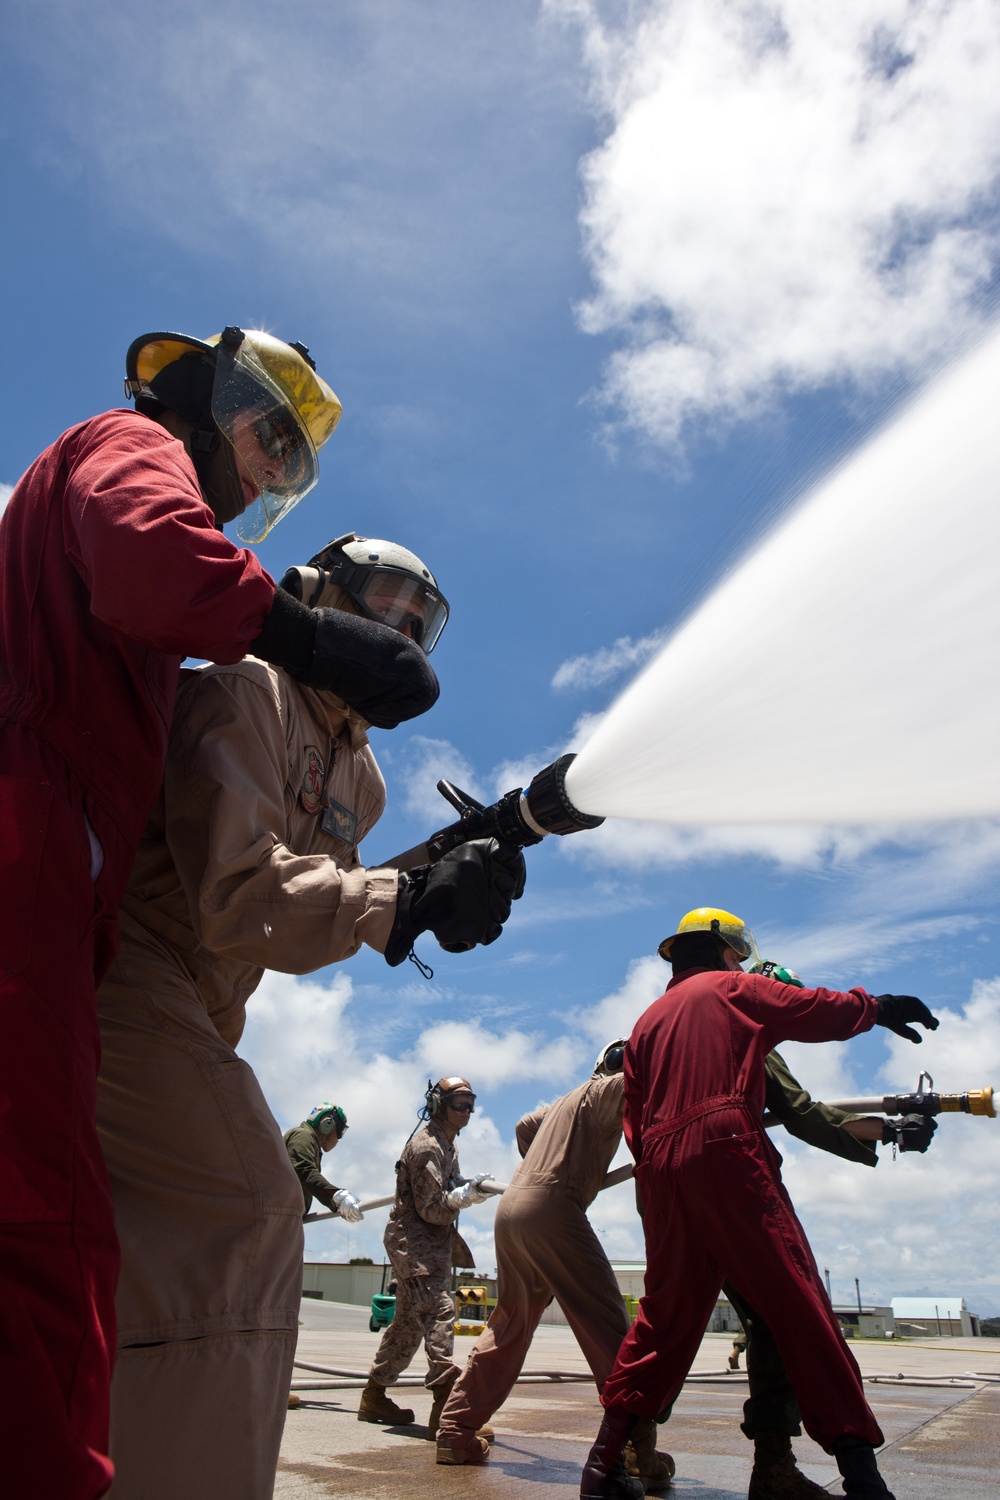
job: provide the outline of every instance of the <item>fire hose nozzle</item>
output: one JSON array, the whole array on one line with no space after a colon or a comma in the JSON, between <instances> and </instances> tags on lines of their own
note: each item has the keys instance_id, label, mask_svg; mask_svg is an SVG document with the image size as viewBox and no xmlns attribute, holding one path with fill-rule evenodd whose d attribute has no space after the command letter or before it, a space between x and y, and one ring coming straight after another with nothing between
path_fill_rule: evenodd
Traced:
<instances>
[{"instance_id":1,"label":"fire hose nozzle","mask_svg":"<svg viewBox=\"0 0 1000 1500\"><path fill-rule=\"evenodd\" d=\"M526 789L514 788L490 806L485 806L449 781L440 780L437 789L460 815L459 820L431 835L426 841L385 862L387 866L406 871L423 864L437 862L453 849L474 839L493 838L523 848L534 845L550 834L563 835L595 828L604 822L604 818L585 814L575 807L566 790L566 771L576 757L568 752L539 772Z\"/></svg>"},{"instance_id":2,"label":"fire hose nozzle","mask_svg":"<svg viewBox=\"0 0 1000 1500\"><path fill-rule=\"evenodd\" d=\"M584 814L576 808L567 794L565 782L567 769L576 757L573 753L566 753L536 775L521 796L522 812L531 827L541 834L563 835L595 828L605 821L603 817Z\"/></svg>"},{"instance_id":3,"label":"fire hose nozzle","mask_svg":"<svg viewBox=\"0 0 1000 1500\"><path fill-rule=\"evenodd\" d=\"M959 1111L975 1115L996 1118L996 1111L993 1100L993 1088L988 1086L978 1090L971 1090L959 1095L941 1095L941 1112Z\"/></svg>"}]
</instances>

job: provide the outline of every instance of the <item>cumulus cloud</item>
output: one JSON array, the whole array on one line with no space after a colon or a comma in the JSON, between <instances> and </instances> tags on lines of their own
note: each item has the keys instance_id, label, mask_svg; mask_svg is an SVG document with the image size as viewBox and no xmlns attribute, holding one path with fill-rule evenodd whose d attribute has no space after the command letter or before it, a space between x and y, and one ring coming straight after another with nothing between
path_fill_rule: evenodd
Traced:
<instances>
[{"instance_id":1,"label":"cumulus cloud","mask_svg":"<svg viewBox=\"0 0 1000 1500\"><path fill-rule=\"evenodd\" d=\"M240 1051L254 1068L270 1106L283 1130L300 1121L316 1103L330 1098L344 1107L351 1127L327 1164L331 1178L365 1200L392 1192L398 1151L415 1125L428 1079L461 1071L470 1055L477 1056L476 1087L485 1093L505 1080L514 1059L526 1059L534 1040L519 1033L496 1037L495 1069L489 1047L474 1055L466 1051L472 1033L479 1042L492 1040L475 1027L430 1026L413 1045L394 1053L364 1022L372 998L366 994L364 1010L357 1005L353 982L348 974L338 970L327 983L267 972L248 1008L248 1023ZM461 1139L461 1160L468 1171L491 1171L500 1181L510 1177L518 1159L510 1129L501 1129L482 1100ZM307 1258L342 1259L361 1253L380 1259L387 1210L375 1210L353 1229L336 1219L307 1229ZM492 1262L492 1208L487 1204L469 1230L481 1264ZM552 1069L569 1066L569 1048L539 1044Z\"/></svg>"},{"instance_id":2,"label":"cumulus cloud","mask_svg":"<svg viewBox=\"0 0 1000 1500\"><path fill-rule=\"evenodd\" d=\"M484 792L476 773L462 752L449 741L415 734L407 743L405 757L398 762L396 777L397 783L402 786L405 808L408 813L429 823L432 830L454 819L448 816L448 806L437 789L437 780L444 779L451 781L478 800L485 801L491 800Z\"/></svg>"},{"instance_id":3,"label":"cumulus cloud","mask_svg":"<svg viewBox=\"0 0 1000 1500\"><path fill-rule=\"evenodd\" d=\"M913 373L983 322L985 293L998 261L997 171L1000 166L1000 17L989 0L936 0L918 6L895 0L832 7L819 0L650 0L607 18L599 0L549 0L548 10L578 22L606 139L583 161L582 229L595 292L579 310L583 328L623 340L607 369L605 396L629 424L664 444L677 444L697 418L726 422L753 415L785 394L844 382L865 385L886 374Z\"/></svg>"},{"instance_id":4,"label":"cumulus cloud","mask_svg":"<svg viewBox=\"0 0 1000 1500\"><path fill-rule=\"evenodd\" d=\"M961 1290L976 1311L988 1312L1000 1304L1000 1283L993 1251L1000 1228L1000 1172L995 1121L962 1115L943 1115L927 1155L901 1155L895 1163L884 1148L876 1173L807 1149L779 1132L775 1139L785 1158L784 1176L806 1226L820 1265L830 1265L835 1296L846 1296L857 1274L864 1297L888 1300L893 1295ZM946 1093L979 1087L1000 1077L1000 979L977 982L967 1003L957 1011L940 1010L941 1028L921 1046L916 1063L932 1071L936 1087ZM782 1047L782 1051L816 1097L847 1097L855 1090L845 1058L847 1047ZM915 1087L915 1050L911 1044L887 1034L889 1055L879 1088L864 1087L864 1094Z\"/></svg>"},{"instance_id":5,"label":"cumulus cloud","mask_svg":"<svg viewBox=\"0 0 1000 1500\"><path fill-rule=\"evenodd\" d=\"M12 493L14 488L11 484L0 483L0 515L4 511Z\"/></svg>"},{"instance_id":6,"label":"cumulus cloud","mask_svg":"<svg viewBox=\"0 0 1000 1500\"><path fill-rule=\"evenodd\" d=\"M569 1081L583 1066L585 1052L577 1039L564 1036L549 1040L537 1033L529 1034L516 1029L501 1034L475 1023L448 1020L431 1027L421 1035L416 1052L433 1072L434 1060L445 1056L477 1058L477 1066L485 1069L491 1087L500 1087L509 1082L532 1079L556 1083Z\"/></svg>"},{"instance_id":7,"label":"cumulus cloud","mask_svg":"<svg viewBox=\"0 0 1000 1500\"><path fill-rule=\"evenodd\" d=\"M48 96L39 153L45 168L90 172L107 211L154 228L187 248L230 257L234 233L335 280L341 292L358 278L377 280L383 315L401 326L435 327L468 319L470 297L484 317L483 280L514 278L523 289L564 242L550 231L555 211L571 213L574 136L580 111L570 41L559 27L538 27L532 5L496 11L389 0L275 8L258 0L219 0L212 6L177 0L168 12L132 13L110 0L93 0L84 19L70 0L41 0L25 12L45 25L23 25L11 38L20 67L41 76ZM396 405L382 415L391 428L421 438L437 417L424 401L418 411ZM551 187L555 173L567 185L564 195Z\"/></svg>"},{"instance_id":8,"label":"cumulus cloud","mask_svg":"<svg viewBox=\"0 0 1000 1500\"><path fill-rule=\"evenodd\" d=\"M630 962L622 986L592 1006L580 1012L576 1019L579 1029L589 1038L596 1056L600 1049L616 1038L630 1035L637 1019L663 992L670 977L670 970L657 955L646 955Z\"/></svg>"},{"instance_id":9,"label":"cumulus cloud","mask_svg":"<svg viewBox=\"0 0 1000 1500\"><path fill-rule=\"evenodd\" d=\"M320 1099L335 1098L347 1111L351 1128L328 1165L334 1179L365 1198L390 1192L400 1147L414 1124L427 1079L469 1067L474 1056L478 1107L459 1144L464 1168L508 1180L517 1165L513 1115L504 1105L504 1091L515 1081L538 1080L538 1102L553 1099L585 1077L599 1048L617 1035L628 1035L641 1012L661 993L668 973L659 959L646 955L630 964L621 984L592 1006L551 1019L548 1033L446 1020L432 1021L413 1043L395 1052L365 1025L371 998L360 1008L350 975L338 971L327 983L268 973L251 1003L242 1051L254 1067L282 1129L296 1122ZM907 1292L961 1290L981 1313L1000 1305L993 1251L1000 1225L1000 1174L995 1121L953 1114L942 1118L930 1152L925 1156L883 1154L876 1172L800 1145L779 1129L774 1138L785 1159L785 1177L821 1266L830 1266L835 1296L846 1297L859 1275L864 1297L882 1300ZM911 1044L879 1032L886 1054L876 1078L865 1076L861 1056L851 1043L815 1046L787 1043L781 1052L815 1098L847 1097L914 1087L916 1062L932 1072L938 1089L955 1092L1000 1080L1000 977L976 983L966 1004L940 1012L942 1025L916 1054ZM611 1257L642 1258L642 1235L631 1192L626 1186L600 1195L590 1215ZM385 1209L353 1229L334 1220L308 1229L307 1257L338 1259L361 1253L380 1258ZM493 1267L492 1204L463 1216L463 1230L483 1268Z\"/></svg>"},{"instance_id":10,"label":"cumulus cloud","mask_svg":"<svg viewBox=\"0 0 1000 1500\"><path fill-rule=\"evenodd\" d=\"M619 638L609 647L603 647L591 654L578 656L567 660L558 668L552 679L552 687L557 690L593 688L611 680L626 671L644 665L665 641L667 632L661 630L635 640L627 636Z\"/></svg>"}]
</instances>

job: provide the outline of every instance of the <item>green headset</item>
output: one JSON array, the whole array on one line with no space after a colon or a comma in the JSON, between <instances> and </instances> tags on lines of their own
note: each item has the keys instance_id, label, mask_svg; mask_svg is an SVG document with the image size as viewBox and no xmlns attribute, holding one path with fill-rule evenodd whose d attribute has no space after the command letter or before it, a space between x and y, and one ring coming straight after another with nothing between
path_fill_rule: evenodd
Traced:
<instances>
[{"instance_id":1,"label":"green headset","mask_svg":"<svg viewBox=\"0 0 1000 1500\"><path fill-rule=\"evenodd\" d=\"M306 1122L312 1126L320 1136L328 1136L335 1131L338 1141L348 1127L346 1115L342 1108L329 1102L325 1102L311 1110Z\"/></svg>"}]
</instances>

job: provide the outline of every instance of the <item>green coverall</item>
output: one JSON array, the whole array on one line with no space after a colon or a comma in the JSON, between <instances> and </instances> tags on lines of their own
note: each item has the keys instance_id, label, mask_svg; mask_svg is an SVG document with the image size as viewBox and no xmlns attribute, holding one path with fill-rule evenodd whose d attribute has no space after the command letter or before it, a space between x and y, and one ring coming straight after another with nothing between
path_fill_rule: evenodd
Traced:
<instances>
[{"instance_id":1,"label":"green coverall","mask_svg":"<svg viewBox=\"0 0 1000 1500\"><path fill-rule=\"evenodd\" d=\"M742 1322L747 1338L747 1371L750 1394L744 1405L743 1431L751 1440L757 1431L801 1436L800 1415L796 1399L768 1326L727 1280L722 1289ZM780 1054L773 1050L766 1059L766 1109L791 1134L809 1144L839 1157L873 1167L877 1165L877 1154L874 1143L858 1139L841 1127L847 1122L859 1118L812 1099L794 1077Z\"/></svg>"},{"instance_id":2,"label":"green coverall","mask_svg":"<svg viewBox=\"0 0 1000 1500\"><path fill-rule=\"evenodd\" d=\"M335 1210L334 1195L339 1189L324 1177L319 1168L322 1155L320 1140L315 1129L307 1120L285 1133L284 1141L289 1157L302 1186L304 1201L303 1214L308 1213L314 1197L329 1210Z\"/></svg>"}]
</instances>

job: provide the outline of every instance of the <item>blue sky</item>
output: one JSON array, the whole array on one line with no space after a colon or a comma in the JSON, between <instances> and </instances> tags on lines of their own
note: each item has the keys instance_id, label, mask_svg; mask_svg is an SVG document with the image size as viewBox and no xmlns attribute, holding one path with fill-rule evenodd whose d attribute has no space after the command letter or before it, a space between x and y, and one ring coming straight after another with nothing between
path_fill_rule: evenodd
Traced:
<instances>
[{"instance_id":1,"label":"blue sky","mask_svg":"<svg viewBox=\"0 0 1000 1500\"><path fill-rule=\"evenodd\" d=\"M405 542L432 566L453 609L435 658L443 697L426 719L372 739L389 787L389 810L363 852L375 864L448 820L433 783L443 773L492 797L558 755L774 518L992 320L997 269L997 13L989 3L735 4L448 3L137 5L10 0L5 10L4 176L9 228L2 245L8 350L0 481L7 486L64 427L119 402L125 350L135 334L161 327L206 334L232 321L305 341L344 403L344 421L323 454L320 486L259 549L275 575L348 528ZM462 1150L466 1168L509 1173L517 1115L579 1081L599 1048L658 994L667 971L650 953L684 910L709 901L743 915L766 950L817 982L921 993L947 1020L920 1051L878 1033L844 1047L788 1048L804 1082L818 1094L907 1086L925 1066L943 1089L1000 1083L1000 965L995 956L1000 826L983 820L925 828L670 828L622 823L528 852L529 887L499 944L459 957L420 944L436 973L430 984L370 953L304 981L269 975L253 1003L244 1046L284 1127L323 1097L344 1102L353 1125L330 1170L361 1197L385 1191L427 1076L466 1071L481 1095ZM874 1174L789 1148L787 1177L835 1293L963 1292L978 1312L1000 1311L998 1123L947 1119L928 1158L884 1161ZM613 1255L641 1253L627 1188L600 1200L594 1217ZM381 1218L354 1229L329 1225L310 1232L309 1255L378 1254ZM485 1266L493 1265L488 1211L467 1220Z\"/></svg>"}]
</instances>

